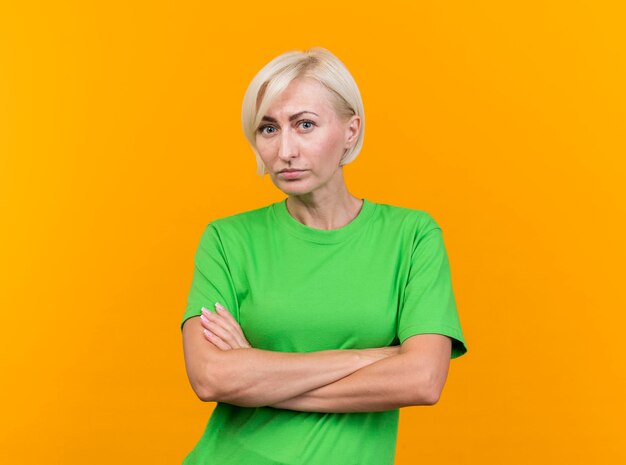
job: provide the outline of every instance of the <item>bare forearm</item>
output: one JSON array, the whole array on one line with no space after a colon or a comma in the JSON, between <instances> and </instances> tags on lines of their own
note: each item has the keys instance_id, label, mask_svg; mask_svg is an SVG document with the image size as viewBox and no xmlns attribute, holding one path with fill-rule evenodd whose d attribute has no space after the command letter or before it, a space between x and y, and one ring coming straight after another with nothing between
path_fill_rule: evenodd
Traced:
<instances>
[{"instance_id":1,"label":"bare forearm","mask_svg":"<svg viewBox=\"0 0 626 465\"><path fill-rule=\"evenodd\" d=\"M207 386L214 386L207 400L218 401L249 407L264 406L284 401L341 379L368 365L398 352L398 346L385 348L337 350L329 350L305 353L276 352L252 348L223 351L219 357L209 361Z\"/></svg>"},{"instance_id":2,"label":"bare forearm","mask_svg":"<svg viewBox=\"0 0 626 465\"><path fill-rule=\"evenodd\" d=\"M389 410L414 405L429 405L433 404L432 391L425 369L420 371L419 364L409 360L407 354L400 353L368 365L339 380L317 388L290 399L272 404L271 407L302 411L321 412L368 412Z\"/></svg>"}]
</instances>

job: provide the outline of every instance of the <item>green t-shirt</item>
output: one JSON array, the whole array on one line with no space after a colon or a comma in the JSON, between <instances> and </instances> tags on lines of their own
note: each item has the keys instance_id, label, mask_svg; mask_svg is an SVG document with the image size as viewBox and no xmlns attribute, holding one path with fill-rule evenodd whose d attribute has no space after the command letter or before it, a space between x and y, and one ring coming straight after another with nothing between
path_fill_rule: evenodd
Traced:
<instances>
[{"instance_id":1,"label":"green t-shirt","mask_svg":"<svg viewBox=\"0 0 626 465\"><path fill-rule=\"evenodd\" d=\"M195 256L195 269L181 326L187 318L200 315L203 306L213 312L215 301L225 306L239 323L252 347L271 351L306 352L334 349L356 349L397 345L410 336L422 333L440 333L452 338L452 358L460 357L467 351L455 303L448 260L441 229L432 217L424 211L371 202L365 199L357 217L344 227L332 230L315 229L302 224L290 215L284 200L265 207L214 220L204 229ZM398 425L399 409L376 412L306 412L268 407L249 408L218 402L199 441L182 463L187 465L224 464L259 465L389 465L394 463Z\"/></svg>"}]
</instances>

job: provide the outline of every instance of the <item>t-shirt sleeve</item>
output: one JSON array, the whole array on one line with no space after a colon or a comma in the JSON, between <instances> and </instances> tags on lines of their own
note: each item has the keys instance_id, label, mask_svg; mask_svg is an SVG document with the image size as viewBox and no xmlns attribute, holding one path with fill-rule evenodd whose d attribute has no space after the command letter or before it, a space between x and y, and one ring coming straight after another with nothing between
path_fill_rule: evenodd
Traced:
<instances>
[{"instance_id":1,"label":"t-shirt sleeve","mask_svg":"<svg viewBox=\"0 0 626 465\"><path fill-rule=\"evenodd\" d=\"M398 325L398 338L401 342L413 335L427 333L435 333L449 336L452 340L452 347L451 358L456 358L466 353L467 349L461 327L451 280L449 261L443 239L442 230L430 215L426 215L427 220L419 229L411 254L411 262L402 305L399 312Z\"/></svg>"},{"instance_id":2,"label":"t-shirt sleeve","mask_svg":"<svg viewBox=\"0 0 626 465\"><path fill-rule=\"evenodd\" d=\"M239 313L235 289L229 265L219 232L211 222L205 229L200 239L194 258L194 270L190 288L187 299L187 304L181 322L181 331L185 321L191 317L201 315L201 310L203 306L208 310L216 313L214 305L217 301L228 310L239 323Z\"/></svg>"}]
</instances>

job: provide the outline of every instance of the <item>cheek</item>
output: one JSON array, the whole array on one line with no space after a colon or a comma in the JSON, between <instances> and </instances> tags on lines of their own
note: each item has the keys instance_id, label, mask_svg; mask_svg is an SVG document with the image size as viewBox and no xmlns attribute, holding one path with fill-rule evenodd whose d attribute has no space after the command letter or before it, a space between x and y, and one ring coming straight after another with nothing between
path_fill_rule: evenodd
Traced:
<instances>
[{"instance_id":1,"label":"cheek","mask_svg":"<svg viewBox=\"0 0 626 465\"><path fill-rule=\"evenodd\" d=\"M319 157L328 160L334 159L341 156L343 153L343 149L341 135L336 132L332 132L321 137L314 143L312 149L317 153Z\"/></svg>"},{"instance_id":2,"label":"cheek","mask_svg":"<svg viewBox=\"0 0 626 465\"><path fill-rule=\"evenodd\" d=\"M269 156L271 154L272 150L272 146L271 142L265 139L257 138L256 143L256 148L261 158L265 158Z\"/></svg>"}]
</instances>

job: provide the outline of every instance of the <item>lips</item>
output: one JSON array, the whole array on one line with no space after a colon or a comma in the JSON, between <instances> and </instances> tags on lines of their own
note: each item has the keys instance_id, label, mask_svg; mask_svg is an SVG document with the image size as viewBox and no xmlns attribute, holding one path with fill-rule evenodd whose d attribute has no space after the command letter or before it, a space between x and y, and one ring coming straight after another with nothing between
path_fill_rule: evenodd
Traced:
<instances>
[{"instance_id":1,"label":"lips","mask_svg":"<svg viewBox=\"0 0 626 465\"><path fill-rule=\"evenodd\" d=\"M285 169L287 170L281 170L279 173L280 176L285 179L296 179L301 177L306 171L306 170Z\"/></svg>"}]
</instances>

